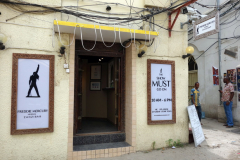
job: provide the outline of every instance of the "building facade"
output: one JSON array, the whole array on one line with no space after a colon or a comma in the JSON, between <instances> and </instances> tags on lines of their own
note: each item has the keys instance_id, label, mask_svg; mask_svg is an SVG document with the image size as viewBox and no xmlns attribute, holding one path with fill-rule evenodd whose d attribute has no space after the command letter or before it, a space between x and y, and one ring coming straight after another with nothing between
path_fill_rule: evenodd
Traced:
<instances>
[{"instance_id":1,"label":"building facade","mask_svg":"<svg viewBox=\"0 0 240 160\"><path fill-rule=\"evenodd\" d=\"M64 9L76 13L98 15L109 17L130 17L120 13L129 14L131 8L132 17L137 17L139 13L134 13L145 7L167 8L171 5L169 1L161 0L161 5L158 1L134 1L132 9L125 1L113 2L108 0L99 2L91 1L70 1L66 0L36 1L29 0L30 5L19 5L24 8L18 8L19 4L10 4L4 3L0 6L1 10L0 21L1 25L0 32L6 36L5 49L0 51L0 99L1 105L0 120L1 124L0 141L0 159L83 159L118 156L139 151L151 149L152 142L156 142L156 148L167 146L166 141L170 139L179 140L183 143L188 143L188 117L187 113L188 97L187 81L188 77L187 59L182 59L187 45L187 28L180 30L180 22L187 20L187 15L180 14L173 28L171 37L166 29L159 28L151 29L152 25L147 22L113 25L98 24L90 21L84 16L78 18L72 15L55 10L50 12L40 12L24 13L22 9L39 10L43 5L57 9ZM50 60L54 65L50 67L54 75L54 80L49 87L53 89L49 101L54 104L49 117L52 129L50 132L38 133L33 130L26 132L18 132L17 128L12 126L20 124L18 107L19 103L19 86L30 85L31 94L25 96L34 96L36 88L32 84L34 80L30 78L32 82L28 81L30 74L21 71L20 62L21 56L30 57L35 60L42 55L54 57ZM148 97L150 93L148 89L148 76L150 72L147 65L149 60L171 63L175 73L171 76L176 80L170 95L174 95L175 111L172 116L175 122L151 125L148 124L148 114L152 114L148 110L148 104L152 101ZM154 23L168 29L168 12L154 15ZM40 82L44 78L40 74L43 69L40 62L40 68L35 72L37 66L26 68L39 75L35 82L40 86ZM104 140L111 142L112 146L88 149L82 146L103 144ZM114 128L113 130L100 130L98 125L100 121L106 122ZM20 77L20 72L27 74L26 84L21 84L15 79ZM142 49L139 44L149 45L142 56L138 57ZM93 121L96 126L89 130L96 129L94 133L83 128L91 125ZM149 11L144 11L140 14L147 15ZM105 11L108 6L112 7L110 11ZM155 39L152 46L148 41ZM35 96L42 99L41 91L39 86L40 96ZM134 44L133 34L137 38ZM32 3L40 5L32 7ZM116 43L111 47L104 46L109 46L114 42ZM32 123L33 127L40 125ZM118 38L121 33L122 41ZM172 6L184 2L180 1ZM106 44L102 44L104 37ZM80 6L77 9L71 6ZM17 62L15 57L20 57ZM16 114L17 118L13 119ZM59 53L63 50L63 54ZM142 31L141 26L144 26Z\"/></svg>"},{"instance_id":2,"label":"building facade","mask_svg":"<svg viewBox=\"0 0 240 160\"><path fill-rule=\"evenodd\" d=\"M235 86L235 92L233 100L233 116L235 125L239 125L239 104L237 87L236 80L236 75L234 78L232 74L228 75L228 71L235 69L234 74L236 74L236 69L237 65L239 65L239 54L238 35L239 37L238 28L239 24L238 20L238 16L239 2L225 1L220 1L220 11L219 13L220 17L221 39L221 58L220 63L221 69L219 69L219 63L218 40L218 33L205 38L199 40L193 41L191 32L189 35L189 45L194 46L195 50L193 54L194 57L198 66L198 80L200 84L200 90L201 94L200 99L202 107L202 110L206 113L206 117L217 119L221 122L225 122L226 118L223 106L220 102L219 85L214 85L213 72L213 67L221 71L221 78L219 78L219 82L223 88L225 84L223 82L223 76L230 76L232 82ZM209 1L202 1L201 3L206 5L208 7L197 5L193 6L200 11L204 15L208 15L216 11L214 8L213 3ZM229 50L233 55L229 54Z\"/></svg>"}]
</instances>

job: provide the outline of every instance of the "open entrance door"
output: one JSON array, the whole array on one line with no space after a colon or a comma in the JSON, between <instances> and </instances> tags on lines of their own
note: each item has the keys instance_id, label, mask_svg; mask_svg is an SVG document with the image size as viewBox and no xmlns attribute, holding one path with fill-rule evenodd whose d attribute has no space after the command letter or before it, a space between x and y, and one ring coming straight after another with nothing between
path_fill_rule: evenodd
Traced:
<instances>
[{"instance_id":1,"label":"open entrance door","mask_svg":"<svg viewBox=\"0 0 240 160\"><path fill-rule=\"evenodd\" d=\"M123 91L125 79L123 65L125 58L123 51L117 54L103 53L100 48L99 52L76 52L75 61L75 84L74 115L74 135L79 136L88 134L92 135L105 134L109 134L119 132L124 132L124 120L123 122L124 114L123 112L124 108L124 91Z\"/></svg>"}]
</instances>

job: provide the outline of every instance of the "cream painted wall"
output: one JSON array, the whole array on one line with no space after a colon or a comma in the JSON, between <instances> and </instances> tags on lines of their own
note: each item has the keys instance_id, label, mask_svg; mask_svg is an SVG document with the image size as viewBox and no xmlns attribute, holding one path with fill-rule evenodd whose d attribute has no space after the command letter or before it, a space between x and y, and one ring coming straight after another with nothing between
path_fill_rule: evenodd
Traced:
<instances>
[{"instance_id":1,"label":"cream painted wall","mask_svg":"<svg viewBox=\"0 0 240 160\"><path fill-rule=\"evenodd\" d=\"M137 94L136 105L137 119L136 144L137 150L146 150L151 148L152 142L156 141L156 147L158 148L166 146L166 141L170 139L176 140L179 139L184 143L188 143L188 117L187 110L188 102L187 103L188 96L188 59L182 59L181 56L185 54L185 50L187 46L187 35L186 28L180 32L172 32L172 36L170 39L168 36L168 32L165 30L160 30L160 43L155 53L154 52L154 46L148 49L145 55L141 58L137 58L136 61L137 74L136 75L136 96ZM170 60L175 62L175 72L176 94L176 124L160 125L147 125L147 59ZM187 17L181 14L177 21L173 30L180 30L180 22L186 21ZM167 15L161 14L163 15L155 16L155 20L165 19ZM167 21L164 25L167 26Z\"/></svg>"},{"instance_id":2,"label":"cream painted wall","mask_svg":"<svg viewBox=\"0 0 240 160\"><path fill-rule=\"evenodd\" d=\"M10 10L3 6L0 6L1 12L0 21L1 25L0 32L5 33L9 39L5 46L9 49L0 52L0 103L1 110L0 115L1 128L0 137L0 159L63 159L67 159L67 145L72 145L71 140L68 141L68 128L73 126L68 126L69 82L69 76L63 68L64 59L57 56L58 54L57 38L54 37L55 47L52 47L52 23L54 18L61 20L67 20L68 16L56 14L42 15L23 15L8 22L15 24L5 24L6 20L20 14ZM179 139L183 142L187 142L188 130L188 121L186 108L187 106L187 60L183 60L181 57L187 45L187 32L172 32L172 38L168 38L168 32L165 30L160 30L160 44L157 49L156 53L153 53L154 47L152 46L142 58L136 58L137 78L136 100L137 104L133 108L131 113L126 117L130 119L134 116L134 120L125 125L129 130L129 135L134 147L136 138L137 150L145 150L150 148L153 141L156 141L156 147L166 146L165 141L171 138L175 140ZM12 53L44 54L55 55L55 93L54 124L54 133L34 134L10 136L10 117L11 107ZM146 75L146 64L148 58L155 59L176 60L176 93L177 123L170 125L159 125L151 126L147 125L147 98L146 90L147 86ZM45 0L39 1L27 0L36 3L61 5L61 0ZM113 12L117 11L123 13L129 13L129 8L125 7L115 6ZM165 13L160 16L156 16L155 19L158 24L161 24L167 17ZM144 0L134 2L134 6L139 7L144 7ZM67 1L63 0L63 4L76 4L76 1ZM179 20L175 24L174 30L180 30ZM186 17L181 15L179 19L184 22L187 20ZM92 9L98 9L104 11L106 6L101 7L95 7ZM136 121L137 125L135 135L135 108L136 110ZM125 0L120 0L115 3L122 3L127 4ZM69 15L69 21L74 22L74 18ZM67 41L69 35L62 35ZM131 92L125 94L130 95L135 92L130 89ZM80 3L88 4L90 2L80 1ZM107 2L112 2L112 0L104 0ZM167 20L164 25L167 27ZM67 56L69 51L67 47ZM132 27L138 28L136 25Z\"/></svg>"},{"instance_id":3,"label":"cream painted wall","mask_svg":"<svg viewBox=\"0 0 240 160\"><path fill-rule=\"evenodd\" d=\"M2 160L13 159L11 160L24 159L26 160L31 159L67 159L68 128L69 85L69 74L67 74L63 68L64 59L57 56L59 48L57 45L57 38L54 37L55 47L52 47L52 23L54 18L60 18L60 14L36 15L32 15L26 14L5 23L7 19L13 17L21 13L11 10L0 4L0 9L2 14L0 17L0 32L8 36L8 41L6 44L6 49L0 52L0 121L1 125L0 138L0 159ZM12 53L36 54L55 55L55 75L54 90L55 94L54 97L54 132L50 133L15 135L10 135L11 109L12 70ZM60 5L61 0L53 0L49 2L48 0L43 0L37 2L32 0L31 2L38 3L47 4L51 3L56 5ZM62 38L69 40L69 35L62 35ZM66 51L68 59L69 51L68 46Z\"/></svg>"},{"instance_id":4,"label":"cream painted wall","mask_svg":"<svg viewBox=\"0 0 240 160\"><path fill-rule=\"evenodd\" d=\"M213 85L212 66L219 68L219 62L218 43L210 47L213 43L215 43L218 38L218 34L214 34L205 38L195 41L192 39L188 44L194 46L195 51L194 51L193 55L198 65L198 80L200 84L200 93L201 91L200 102L202 107L202 111L205 112L206 117L211 118L218 119L219 122L226 123L226 117L223 105L220 105L220 95L218 91L219 89L219 85L215 86ZM231 69L235 69L237 65L239 65L240 59L239 44L238 40L234 39L225 39L221 41L221 70L222 78L224 73L227 73L227 70ZM235 12L231 12L221 17L221 22L227 22L221 26L221 34L222 38L226 38L239 35L240 33L237 27L240 25L239 21L234 21L234 16ZM235 91L233 99L233 109L232 109L234 125L240 125L240 102L239 104L237 94L240 92ZM236 58L231 57L225 54L224 55L225 49L230 50L235 47L238 48ZM197 9L202 13L206 13L212 10L210 9L204 8L196 6ZM212 5L213 2L206 0L204 0L200 3L208 5ZM225 84L223 83L223 79L221 79L220 82L223 88ZM220 0L220 4L227 2L224 0ZM225 12L225 10L221 10L221 14ZM193 34L189 34L189 38L191 38ZM235 6L239 8L239 5ZM227 23L232 21L232 23ZM207 51L204 53L205 49Z\"/></svg>"}]
</instances>

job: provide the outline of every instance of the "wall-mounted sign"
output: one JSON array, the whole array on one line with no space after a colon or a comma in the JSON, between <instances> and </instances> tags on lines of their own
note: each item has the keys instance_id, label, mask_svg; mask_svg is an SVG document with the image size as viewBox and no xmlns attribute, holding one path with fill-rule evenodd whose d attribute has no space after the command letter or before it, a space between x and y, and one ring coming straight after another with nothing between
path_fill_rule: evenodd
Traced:
<instances>
[{"instance_id":1,"label":"wall-mounted sign","mask_svg":"<svg viewBox=\"0 0 240 160\"><path fill-rule=\"evenodd\" d=\"M189 117L192 129L192 131L194 139L195 147L196 147L202 143L205 139L205 137L202 130L201 124L199 120L198 113L197 115L196 107L193 105L187 107Z\"/></svg>"},{"instance_id":2,"label":"wall-mounted sign","mask_svg":"<svg viewBox=\"0 0 240 160\"><path fill-rule=\"evenodd\" d=\"M165 124L176 123L176 117L175 96L175 61L157 60L148 59L147 64L148 87L147 85L148 93L148 124L150 125L161 124Z\"/></svg>"},{"instance_id":3,"label":"wall-mounted sign","mask_svg":"<svg viewBox=\"0 0 240 160\"><path fill-rule=\"evenodd\" d=\"M21 54L13 54L12 94L12 99L11 122L11 134L25 134L36 133L53 132L53 128L54 94L54 56L52 55Z\"/></svg>"},{"instance_id":4,"label":"wall-mounted sign","mask_svg":"<svg viewBox=\"0 0 240 160\"><path fill-rule=\"evenodd\" d=\"M231 70L227 70L227 77L229 77L231 82L234 86L235 88L235 92L236 90L236 83L237 85L236 80L236 70L234 69L229 69Z\"/></svg>"},{"instance_id":5,"label":"wall-mounted sign","mask_svg":"<svg viewBox=\"0 0 240 160\"><path fill-rule=\"evenodd\" d=\"M101 79L101 65L92 65L91 68L91 79Z\"/></svg>"},{"instance_id":6,"label":"wall-mounted sign","mask_svg":"<svg viewBox=\"0 0 240 160\"><path fill-rule=\"evenodd\" d=\"M100 91L101 89L101 82L91 82L90 85L90 90L93 91Z\"/></svg>"},{"instance_id":7,"label":"wall-mounted sign","mask_svg":"<svg viewBox=\"0 0 240 160\"><path fill-rule=\"evenodd\" d=\"M237 91L240 92L240 68L235 69L237 70Z\"/></svg>"},{"instance_id":8,"label":"wall-mounted sign","mask_svg":"<svg viewBox=\"0 0 240 160\"><path fill-rule=\"evenodd\" d=\"M218 33L219 29L219 13L214 13L210 15L201 19L196 21L193 26L193 36L194 40L196 40L207 37L214 34Z\"/></svg>"},{"instance_id":9,"label":"wall-mounted sign","mask_svg":"<svg viewBox=\"0 0 240 160\"><path fill-rule=\"evenodd\" d=\"M219 79L218 72L218 68L217 68L213 66L212 68L213 70L213 85L219 85Z\"/></svg>"}]
</instances>

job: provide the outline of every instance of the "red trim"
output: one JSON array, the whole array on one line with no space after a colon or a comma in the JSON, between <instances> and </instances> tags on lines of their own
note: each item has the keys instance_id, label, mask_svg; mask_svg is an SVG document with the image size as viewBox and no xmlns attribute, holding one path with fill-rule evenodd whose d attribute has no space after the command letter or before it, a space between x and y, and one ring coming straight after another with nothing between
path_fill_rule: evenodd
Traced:
<instances>
[{"instance_id":1,"label":"red trim","mask_svg":"<svg viewBox=\"0 0 240 160\"><path fill-rule=\"evenodd\" d=\"M182 8L191 4L197 1L198 0L190 0L190 1L184 4L176 9L169 13L169 27L168 25L169 33L169 37L171 37L171 32L174 25L180 13L181 9ZM174 20L172 24L171 20L171 15L176 12L177 12L177 15L176 15Z\"/></svg>"}]
</instances>

